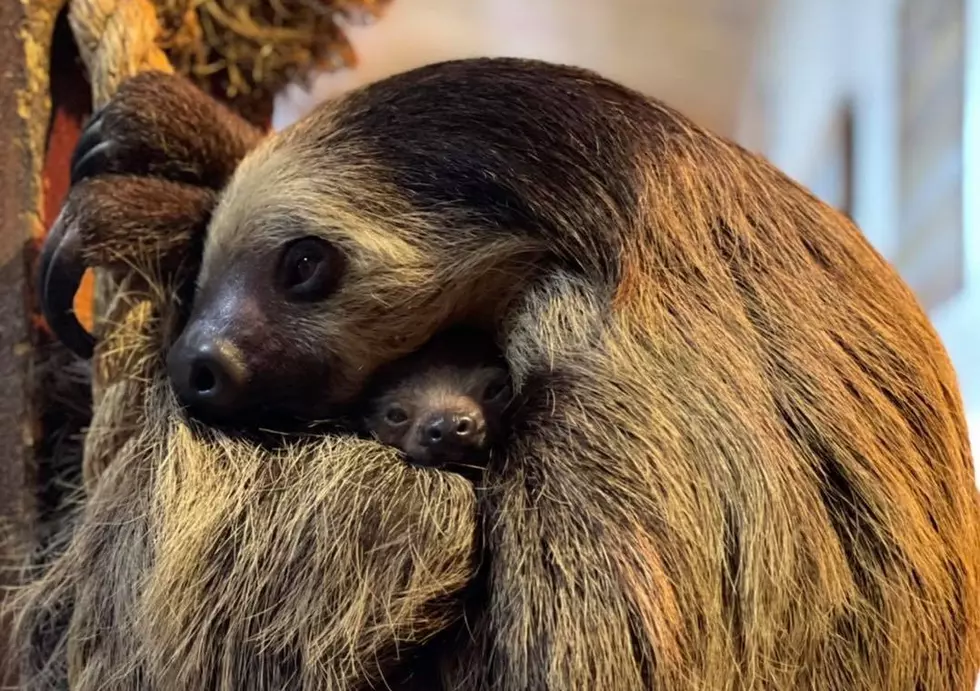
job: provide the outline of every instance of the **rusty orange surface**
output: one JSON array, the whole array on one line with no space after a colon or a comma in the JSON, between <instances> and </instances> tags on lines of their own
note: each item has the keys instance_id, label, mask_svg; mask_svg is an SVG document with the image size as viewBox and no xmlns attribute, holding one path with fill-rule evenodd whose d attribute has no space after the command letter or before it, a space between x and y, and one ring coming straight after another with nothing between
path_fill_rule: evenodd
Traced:
<instances>
[{"instance_id":1,"label":"rusty orange surface","mask_svg":"<svg viewBox=\"0 0 980 691\"><path fill-rule=\"evenodd\" d=\"M81 131L82 121L90 107L89 87L74 61L66 59L62 62L55 57L52 73L52 114L42 175L43 202L41 213L43 232L47 233L59 213L69 187L70 175L70 159ZM93 277L90 270L85 276L75 300L75 308L81 322L88 329L92 329L93 295ZM39 237L35 239L39 247L43 237Z\"/></svg>"}]
</instances>

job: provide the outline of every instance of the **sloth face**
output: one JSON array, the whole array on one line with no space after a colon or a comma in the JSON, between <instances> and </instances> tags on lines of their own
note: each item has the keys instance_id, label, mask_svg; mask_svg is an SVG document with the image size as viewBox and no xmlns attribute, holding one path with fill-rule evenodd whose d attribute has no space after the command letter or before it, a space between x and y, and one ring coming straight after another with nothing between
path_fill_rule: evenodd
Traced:
<instances>
[{"instance_id":1,"label":"sloth face","mask_svg":"<svg viewBox=\"0 0 980 691\"><path fill-rule=\"evenodd\" d=\"M193 415L214 422L274 424L282 418L303 421L323 420L339 414L358 397L368 377L381 366L413 352L444 326L462 319L489 324L519 283L505 265L519 245L505 237L488 242L484 235L463 229L447 232L443 219L421 215L394 189L386 187L360 165L352 166L341 157L314 156L303 148L304 137L276 137L245 160L220 201L211 222L189 321L168 355L168 371L178 398Z\"/></svg>"},{"instance_id":2,"label":"sloth face","mask_svg":"<svg viewBox=\"0 0 980 691\"><path fill-rule=\"evenodd\" d=\"M346 269L347 259L337 246L317 236L305 236L265 250L260 249L232 259L199 287L189 323L168 355L168 372L179 399L194 413L206 419L234 418L240 414L322 415L322 389L330 384L329 352L317 350L308 340L309 324L303 324L317 315L317 305L329 300L338 290Z\"/></svg>"}]
</instances>

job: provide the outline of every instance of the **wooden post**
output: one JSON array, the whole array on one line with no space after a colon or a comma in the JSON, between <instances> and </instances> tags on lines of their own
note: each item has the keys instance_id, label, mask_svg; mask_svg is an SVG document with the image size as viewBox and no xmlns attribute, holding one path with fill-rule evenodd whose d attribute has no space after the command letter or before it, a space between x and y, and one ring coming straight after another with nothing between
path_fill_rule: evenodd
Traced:
<instances>
[{"instance_id":1,"label":"wooden post","mask_svg":"<svg viewBox=\"0 0 980 691\"><path fill-rule=\"evenodd\" d=\"M0 588L16 585L16 568L27 563L39 540L39 520L50 502L47 472L37 458L58 455L51 447L51 425L66 426L66 415L53 400L49 381L40 386L39 353L59 348L51 343L38 313L34 285L34 265L41 240L57 214L68 186L67 163L77 138L81 120L90 108L89 89L75 54L71 35L62 11L66 0L0 1L0 63L4 64L0 74L0 451ZM0 686L17 685L17 661L8 655L9 622L0 620ZM82 296L83 303L91 301L89 296Z\"/></svg>"},{"instance_id":2,"label":"wooden post","mask_svg":"<svg viewBox=\"0 0 980 691\"><path fill-rule=\"evenodd\" d=\"M29 250L32 238L39 229L40 171L41 148L33 118L46 118L44 102L32 94L32 58L33 38L28 24L26 4L19 2L2 2L0 6L0 61L3 65L0 75L0 383L0 537L3 551L0 566L0 586L7 587L16 583L11 568L24 562L34 542L35 496L35 477L33 460L32 367ZM0 678L6 684L14 684L16 668L7 655L0 655ZM10 623L4 620L0 625L0 645L7 649Z\"/></svg>"}]
</instances>

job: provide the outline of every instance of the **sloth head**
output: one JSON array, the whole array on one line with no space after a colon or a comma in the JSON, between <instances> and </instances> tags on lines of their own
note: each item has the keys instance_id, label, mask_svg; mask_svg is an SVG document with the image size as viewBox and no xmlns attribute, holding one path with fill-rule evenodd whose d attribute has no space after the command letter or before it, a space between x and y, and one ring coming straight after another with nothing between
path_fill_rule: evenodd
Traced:
<instances>
[{"instance_id":1,"label":"sloth head","mask_svg":"<svg viewBox=\"0 0 980 691\"><path fill-rule=\"evenodd\" d=\"M469 60L430 66L385 79L329 104L265 142L242 161L211 219L190 320L169 355L169 373L181 401L204 417L328 417L355 398L374 369L412 352L444 326L463 321L498 332L509 306L545 264L559 263L613 286L616 280L615 258L621 254L619 235L637 209L645 144L656 145L656 132L641 132L653 106L634 93L577 70L516 60ZM643 117L631 117L631 109L644 109ZM617 107L602 106L609 98L619 101ZM623 128L633 129L638 136L624 137Z\"/></svg>"}]
</instances>

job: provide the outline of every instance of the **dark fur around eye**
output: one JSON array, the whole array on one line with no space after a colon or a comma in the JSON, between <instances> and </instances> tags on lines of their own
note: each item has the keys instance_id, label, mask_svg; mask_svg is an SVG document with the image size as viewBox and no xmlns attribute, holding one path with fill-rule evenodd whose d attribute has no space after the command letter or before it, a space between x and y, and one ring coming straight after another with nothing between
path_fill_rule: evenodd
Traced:
<instances>
[{"instance_id":1,"label":"dark fur around eye","mask_svg":"<svg viewBox=\"0 0 980 691\"><path fill-rule=\"evenodd\" d=\"M493 401L504 396L509 388L507 378L500 377L491 381L484 390L483 397L484 401Z\"/></svg>"},{"instance_id":2,"label":"dark fur around eye","mask_svg":"<svg viewBox=\"0 0 980 691\"><path fill-rule=\"evenodd\" d=\"M397 405L393 405L386 410L385 417L386 422L393 425L399 425L403 424L408 420L408 416L405 410L401 407Z\"/></svg>"},{"instance_id":3,"label":"dark fur around eye","mask_svg":"<svg viewBox=\"0 0 980 691\"><path fill-rule=\"evenodd\" d=\"M338 285L345 268L345 261L341 252L331 243L316 237L304 237L285 246L278 269L278 279L288 298L299 301L317 301L329 296Z\"/></svg>"}]
</instances>

